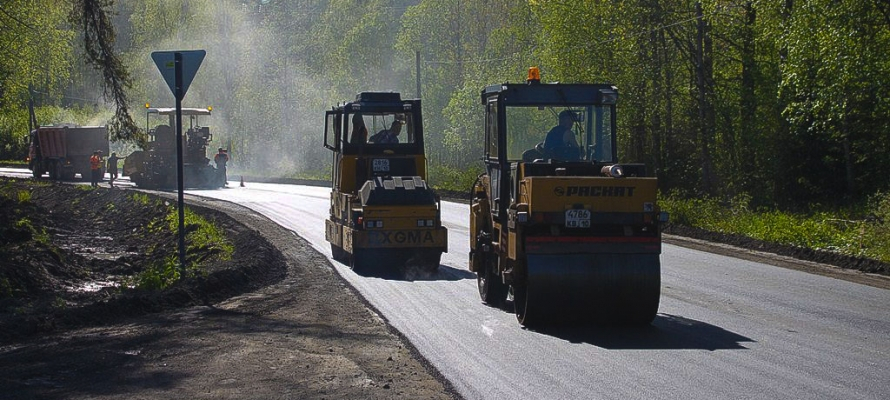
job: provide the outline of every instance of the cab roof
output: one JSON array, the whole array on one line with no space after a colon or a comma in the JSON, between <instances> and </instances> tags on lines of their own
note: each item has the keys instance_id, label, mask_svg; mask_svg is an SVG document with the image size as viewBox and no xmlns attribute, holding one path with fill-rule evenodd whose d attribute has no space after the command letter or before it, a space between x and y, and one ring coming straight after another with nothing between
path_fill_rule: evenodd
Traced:
<instances>
[{"instance_id":1,"label":"cab roof","mask_svg":"<svg viewBox=\"0 0 890 400\"><path fill-rule=\"evenodd\" d=\"M482 103L485 104L489 98L498 96L504 104L518 106L547 105L562 105L567 106L593 104L606 104L610 99L613 103L619 89L611 84L559 83L504 83L497 85L491 85L484 88L481 94Z\"/></svg>"},{"instance_id":2,"label":"cab roof","mask_svg":"<svg viewBox=\"0 0 890 400\"><path fill-rule=\"evenodd\" d=\"M193 115L211 115L211 111L205 108L181 108L181 114L186 116ZM147 108L147 114L170 115L176 115L176 108Z\"/></svg>"}]
</instances>

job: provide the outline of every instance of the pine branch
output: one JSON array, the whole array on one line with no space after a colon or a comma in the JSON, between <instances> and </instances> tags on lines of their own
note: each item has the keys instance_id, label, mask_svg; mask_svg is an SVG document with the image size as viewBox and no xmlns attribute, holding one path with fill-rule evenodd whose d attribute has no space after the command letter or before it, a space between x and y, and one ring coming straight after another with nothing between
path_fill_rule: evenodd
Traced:
<instances>
[{"instance_id":1,"label":"pine branch","mask_svg":"<svg viewBox=\"0 0 890 400\"><path fill-rule=\"evenodd\" d=\"M114 6L114 0L72 0L73 8L69 17L72 26L81 26L84 40L84 48L88 63L101 73L103 80L103 89L105 98L113 101L115 108L115 114L109 122L108 127L112 140L143 142L144 133L140 131L129 112L126 90L131 87L131 78L124 64L114 50L115 34L109 11Z\"/></svg>"}]
</instances>

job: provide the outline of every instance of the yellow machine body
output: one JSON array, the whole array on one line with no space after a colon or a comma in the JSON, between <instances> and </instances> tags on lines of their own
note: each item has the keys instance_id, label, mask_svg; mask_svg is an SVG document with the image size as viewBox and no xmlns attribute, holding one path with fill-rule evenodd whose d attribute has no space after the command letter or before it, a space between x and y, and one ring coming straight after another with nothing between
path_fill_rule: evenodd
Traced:
<instances>
[{"instance_id":1,"label":"yellow machine body","mask_svg":"<svg viewBox=\"0 0 890 400\"><path fill-rule=\"evenodd\" d=\"M479 292L484 303L497 305L513 294L513 307L520 323L527 326L604 321L648 325L656 316L660 297L661 224L668 218L657 206L657 178L648 175L644 164L618 164L615 129L615 104L618 90L610 85L578 84L545 84L530 83L493 85L483 90L483 103L486 107L486 152L483 158L486 169L474 183L470 211L470 241L469 270L476 273ZM566 142L567 150L550 148L525 132L547 131L548 118L559 115L561 125L553 128L560 140L572 132L574 144Z\"/></svg>"},{"instance_id":2,"label":"yellow machine body","mask_svg":"<svg viewBox=\"0 0 890 400\"><path fill-rule=\"evenodd\" d=\"M437 270L442 253L447 251L447 229L442 226L440 199L426 183L426 162L423 146L423 135L419 100L401 100L396 93L360 93L355 102L347 103L329 110L325 138L326 147L333 150L331 203L330 216L326 221L326 240L331 243L332 254L335 259L349 264L355 270L366 270L372 267L403 266L419 266L428 270ZM399 132L400 142L375 143L371 140L356 140L354 136L361 126L391 128L397 120L407 132Z\"/></svg>"}]
</instances>

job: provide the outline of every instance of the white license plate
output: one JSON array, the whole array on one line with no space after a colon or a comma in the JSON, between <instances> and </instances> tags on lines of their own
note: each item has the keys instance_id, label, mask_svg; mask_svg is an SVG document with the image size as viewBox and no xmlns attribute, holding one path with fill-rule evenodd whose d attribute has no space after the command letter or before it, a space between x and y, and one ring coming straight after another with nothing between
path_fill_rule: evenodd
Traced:
<instances>
[{"instance_id":1,"label":"white license plate","mask_svg":"<svg viewBox=\"0 0 890 400\"><path fill-rule=\"evenodd\" d=\"M374 172L386 172L390 171L390 159L373 159L372 163L372 167Z\"/></svg>"},{"instance_id":2,"label":"white license plate","mask_svg":"<svg viewBox=\"0 0 890 400\"><path fill-rule=\"evenodd\" d=\"M565 226L569 228L589 228L590 226L591 213L590 210L582 209L570 209L565 212Z\"/></svg>"}]
</instances>

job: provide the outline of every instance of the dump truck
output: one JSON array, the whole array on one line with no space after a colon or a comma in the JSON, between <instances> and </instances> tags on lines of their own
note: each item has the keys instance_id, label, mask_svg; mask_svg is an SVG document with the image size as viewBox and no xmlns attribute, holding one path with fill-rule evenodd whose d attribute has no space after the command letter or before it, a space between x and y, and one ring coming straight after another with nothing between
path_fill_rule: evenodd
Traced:
<instances>
[{"instance_id":1,"label":"dump truck","mask_svg":"<svg viewBox=\"0 0 890 400\"><path fill-rule=\"evenodd\" d=\"M402 99L400 94L395 92L361 92L354 101L342 103L327 111L323 146L333 152L332 167L332 189L330 197L330 215L326 222L326 239L330 243L333 258L348 265L360 274L368 272L373 268L416 268L428 272L438 270L442 252L447 252L447 229L441 225L441 199L427 183L421 104L419 99Z\"/></svg>"},{"instance_id":2,"label":"dump truck","mask_svg":"<svg viewBox=\"0 0 890 400\"><path fill-rule=\"evenodd\" d=\"M144 149L133 152L126 157L122 172L123 176L128 176L137 187L149 189L172 189L177 187L176 108L146 108L146 125L151 117L167 119L153 128L145 127L150 139ZM225 186L225 176L212 165L207 155L207 149L213 139L209 126L201 125L200 117L211 116L212 108L181 108L182 123L183 175L184 187L191 188L211 189Z\"/></svg>"},{"instance_id":3,"label":"dump truck","mask_svg":"<svg viewBox=\"0 0 890 400\"><path fill-rule=\"evenodd\" d=\"M501 307L511 294L517 320L524 326L558 325L572 323L591 323L650 324L656 315L660 299L661 227L668 217L657 205L657 178L651 175L643 164L619 163L617 149L616 108L618 89L610 84L591 84L541 83L539 69L531 68L526 83L505 83L485 87L480 94L485 115L483 153L484 168L471 188L469 270L477 274L477 287L483 303Z\"/></svg>"},{"instance_id":4,"label":"dump truck","mask_svg":"<svg viewBox=\"0 0 890 400\"><path fill-rule=\"evenodd\" d=\"M90 180L90 158L96 150L102 151L103 156L108 156L109 142L106 126L80 126L73 124L52 126L40 126L30 132L29 139L29 154L27 159L29 168L35 178L39 178L48 173L50 180L73 180L79 175L82 180ZM104 175L104 164L101 171Z\"/></svg>"}]
</instances>

